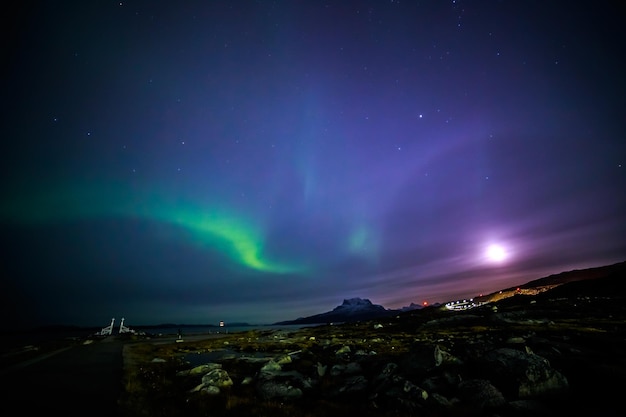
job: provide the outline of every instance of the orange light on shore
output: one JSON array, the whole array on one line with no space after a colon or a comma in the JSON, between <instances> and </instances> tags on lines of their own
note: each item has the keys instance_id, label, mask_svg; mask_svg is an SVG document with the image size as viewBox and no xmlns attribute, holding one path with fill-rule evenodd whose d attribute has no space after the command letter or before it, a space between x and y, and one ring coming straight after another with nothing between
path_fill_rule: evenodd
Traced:
<instances>
[{"instance_id":1,"label":"orange light on shore","mask_svg":"<svg viewBox=\"0 0 626 417\"><path fill-rule=\"evenodd\" d=\"M424 300L423 305L425 308L428 304L428 302L426 301L425 302Z\"/></svg>"}]
</instances>

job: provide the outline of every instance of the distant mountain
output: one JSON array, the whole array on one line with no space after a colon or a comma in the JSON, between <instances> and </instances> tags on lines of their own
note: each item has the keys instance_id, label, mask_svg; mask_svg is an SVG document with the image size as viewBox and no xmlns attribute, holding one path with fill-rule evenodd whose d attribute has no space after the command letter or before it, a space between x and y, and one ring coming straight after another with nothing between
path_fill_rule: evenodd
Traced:
<instances>
[{"instance_id":1,"label":"distant mountain","mask_svg":"<svg viewBox=\"0 0 626 417\"><path fill-rule=\"evenodd\" d=\"M473 299L483 302L494 302L517 294L536 295L555 288L564 284L570 284L564 287L569 288L571 284L578 281L597 280L598 284L607 281L599 278L611 278L626 276L626 261L615 264L599 267L564 272L533 280L518 286L505 289ZM388 317L407 312L422 309L422 305L413 303L399 309L387 309L380 305L372 304L369 299L353 298L345 299L341 305L328 312L286 321L276 322L275 325L340 323L371 320ZM619 288L613 288L618 292L623 292L624 284L621 280L614 279L610 282L617 282ZM441 305L437 303L428 307L437 307Z\"/></svg>"},{"instance_id":2,"label":"distant mountain","mask_svg":"<svg viewBox=\"0 0 626 417\"><path fill-rule=\"evenodd\" d=\"M387 317L397 314L399 310L389 310L380 305L372 304L370 299L352 298L350 299L344 299L343 303L331 311L311 316L299 318L295 320L285 321L273 323L277 325L302 324L336 323L360 321L369 320Z\"/></svg>"},{"instance_id":3,"label":"distant mountain","mask_svg":"<svg viewBox=\"0 0 626 417\"><path fill-rule=\"evenodd\" d=\"M424 306L419 304L416 304L412 302L411 303L409 306L405 306L400 308L399 311L403 312L417 310L424 308Z\"/></svg>"}]
</instances>

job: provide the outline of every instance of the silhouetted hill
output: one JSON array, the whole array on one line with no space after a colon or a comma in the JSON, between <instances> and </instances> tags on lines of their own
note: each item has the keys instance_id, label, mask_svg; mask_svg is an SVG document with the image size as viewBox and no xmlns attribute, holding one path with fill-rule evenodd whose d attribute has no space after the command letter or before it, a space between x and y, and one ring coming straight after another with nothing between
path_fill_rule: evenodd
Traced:
<instances>
[{"instance_id":1,"label":"silhouetted hill","mask_svg":"<svg viewBox=\"0 0 626 417\"><path fill-rule=\"evenodd\" d=\"M557 298L561 297L565 298L580 297L622 297L626 296L626 263L620 263L609 267L601 268L595 268L589 276L589 278L574 279L568 280L552 289L548 293L551 298ZM584 276L580 273L585 271L577 271L570 278L578 278Z\"/></svg>"},{"instance_id":2,"label":"silhouetted hill","mask_svg":"<svg viewBox=\"0 0 626 417\"><path fill-rule=\"evenodd\" d=\"M559 285L571 282L592 279L603 278L612 275L626 272L626 261L610 265L579 270L574 270L551 275L546 277L534 280L520 286L520 288L528 288L549 285Z\"/></svg>"},{"instance_id":3,"label":"silhouetted hill","mask_svg":"<svg viewBox=\"0 0 626 417\"><path fill-rule=\"evenodd\" d=\"M499 301L517 295L537 295L548 291L551 297L568 296L570 292L581 293L588 292L593 296L623 294L626 286L626 261L611 265L564 272L533 280L521 285L504 289L490 294L475 298L475 300L483 303ZM372 320L401 314L410 313L414 310L436 310L437 304L424 309L417 305L412 303L410 307L398 309L387 309L380 305L372 304L369 299L354 298L344 300L342 304L331 311L297 319L273 323L277 325L343 323Z\"/></svg>"},{"instance_id":4,"label":"silhouetted hill","mask_svg":"<svg viewBox=\"0 0 626 417\"><path fill-rule=\"evenodd\" d=\"M515 295L535 295L552 290L565 284L583 281L589 281L616 275L624 276L626 272L626 261L610 265L579 270L568 271L533 280L515 287L511 287L489 294L475 298L475 300L482 302L494 302Z\"/></svg>"},{"instance_id":5,"label":"silhouetted hill","mask_svg":"<svg viewBox=\"0 0 626 417\"><path fill-rule=\"evenodd\" d=\"M299 318L295 320L278 322L273 324L280 325L303 324L336 323L349 322L378 319L376 318L388 317L392 315L397 314L398 310L389 310L380 305L372 304L369 299L353 298L351 299L344 299L343 303L331 311L307 317Z\"/></svg>"}]
</instances>

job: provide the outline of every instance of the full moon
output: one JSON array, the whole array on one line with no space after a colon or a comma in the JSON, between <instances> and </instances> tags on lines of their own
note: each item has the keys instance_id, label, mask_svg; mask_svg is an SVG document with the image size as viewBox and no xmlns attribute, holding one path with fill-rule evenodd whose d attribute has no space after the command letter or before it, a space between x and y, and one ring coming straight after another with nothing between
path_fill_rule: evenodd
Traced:
<instances>
[{"instance_id":1,"label":"full moon","mask_svg":"<svg viewBox=\"0 0 626 417\"><path fill-rule=\"evenodd\" d=\"M501 245L493 244L487 248L486 255L489 260L493 262L501 262L506 259L507 255L506 251Z\"/></svg>"}]
</instances>

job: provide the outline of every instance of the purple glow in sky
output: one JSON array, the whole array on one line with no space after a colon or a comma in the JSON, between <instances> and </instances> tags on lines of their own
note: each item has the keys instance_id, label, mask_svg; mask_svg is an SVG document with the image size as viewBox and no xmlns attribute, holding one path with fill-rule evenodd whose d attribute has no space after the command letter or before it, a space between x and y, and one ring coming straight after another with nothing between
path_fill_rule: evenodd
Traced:
<instances>
[{"instance_id":1,"label":"purple glow in sky","mask_svg":"<svg viewBox=\"0 0 626 417\"><path fill-rule=\"evenodd\" d=\"M347 298L362 297L389 308L454 300L521 284L553 273L620 262L626 260L626 75L623 11L610 3L494 1L457 1L332 1L196 1L48 2L23 7L3 26L7 60L3 78L2 226L2 304L16 324L107 325L111 317L126 317L128 324L247 322L270 323L329 311Z\"/></svg>"}]
</instances>

